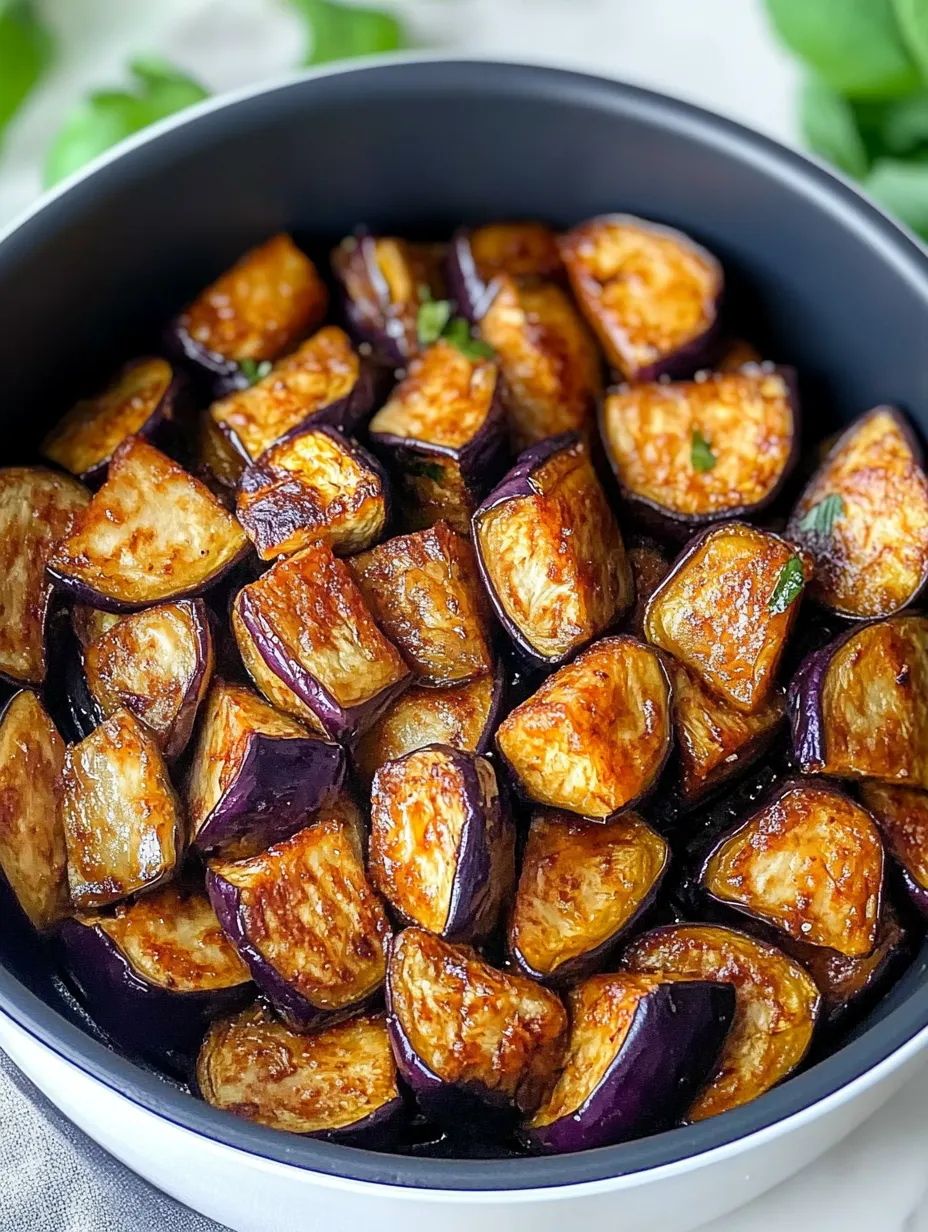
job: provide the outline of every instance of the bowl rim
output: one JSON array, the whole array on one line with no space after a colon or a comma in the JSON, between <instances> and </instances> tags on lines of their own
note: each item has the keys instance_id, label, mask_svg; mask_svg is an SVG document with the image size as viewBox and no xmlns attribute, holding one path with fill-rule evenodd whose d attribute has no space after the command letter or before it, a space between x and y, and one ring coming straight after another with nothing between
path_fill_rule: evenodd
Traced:
<instances>
[{"instance_id":1,"label":"bowl rim","mask_svg":"<svg viewBox=\"0 0 928 1232\"><path fill-rule=\"evenodd\" d=\"M928 1042L928 980L881 1020L859 1033L838 1052L748 1104L707 1121L627 1143L569 1155L499 1160L441 1160L386 1154L284 1134L216 1110L108 1048L52 1009L0 963L0 1009L21 1029L60 1058L148 1112L215 1143L278 1164L318 1173L330 1179L433 1191L482 1191L516 1200L524 1191L555 1191L598 1182L632 1181L641 1174L698 1167L708 1154L739 1152L861 1091ZM534 63L518 63L507 59L404 54L309 70L206 100L134 137L74 174L0 231L0 257L18 248L27 256L63 225L70 200L103 192L141 168L152 145L184 144L190 129L198 127L205 142L233 122L232 117L277 95L305 92L309 109L351 76L353 89L370 100L415 91L424 96L478 89L502 96L570 100L675 132L738 161L754 164L841 220L914 287L928 308L928 255L920 242L838 174L764 135L687 102L615 80ZM923 975L928 959L919 956L914 964Z\"/></svg>"}]
</instances>

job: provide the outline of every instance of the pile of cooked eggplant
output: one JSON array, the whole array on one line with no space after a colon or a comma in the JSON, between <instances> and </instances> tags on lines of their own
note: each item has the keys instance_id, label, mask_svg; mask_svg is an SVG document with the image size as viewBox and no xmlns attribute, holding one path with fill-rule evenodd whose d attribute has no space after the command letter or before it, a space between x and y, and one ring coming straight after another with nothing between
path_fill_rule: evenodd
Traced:
<instances>
[{"instance_id":1,"label":"pile of cooked eggplant","mask_svg":"<svg viewBox=\"0 0 928 1232\"><path fill-rule=\"evenodd\" d=\"M455 1157L579 1151L653 1133L741 1106L834 1047L907 963L928 913L928 619L913 607L928 577L928 485L916 436L901 410L880 405L822 444L801 443L797 379L736 336L722 312L724 274L717 259L680 232L628 215L608 215L559 234L542 223L498 223L458 231L447 244L356 232L316 264L285 234L250 251L172 320L158 354L137 359L65 413L41 443L42 463L0 469L0 673L15 688L0 719L0 864L7 928L32 926L73 994L116 1047L185 1079L210 1104L276 1129L397 1151Z\"/></svg>"}]
</instances>

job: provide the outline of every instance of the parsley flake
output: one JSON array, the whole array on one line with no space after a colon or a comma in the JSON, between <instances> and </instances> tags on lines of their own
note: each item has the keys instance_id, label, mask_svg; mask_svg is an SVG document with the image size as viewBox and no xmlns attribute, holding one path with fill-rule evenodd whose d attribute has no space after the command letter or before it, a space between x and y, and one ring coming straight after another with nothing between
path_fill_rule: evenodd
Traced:
<instances>
[{"instance_id":1,"label":"parsley flake","mask_svg":"<svg viewBox=\"0 0 928 1232\"><path fill-rule=\"evenodd\" d=\"M831 536L835 522L845 511L844 503L840 494L832 493L827 496L808 511L799 524L799 529L814 534L823 538L827 538Z\"/></svg>"},{"instance_id":2,"label":"parsley flake","mask_svg":"<svg viewBox=\"0 0 928 1232\"><path fill-rule=\"evenodd\" d=\"M716 457L712 451L709 443L698 430L694 428L691 438L691 464L694 471L700 473L712 470L716 464Z\"/></svg>"},{"instance_id":3,"label":"parsley flake","mask_svg":"<svg viewBox=\"0 0 928 1232\"><path fill-rule=\"evenodd\" d=\"M799 595L804 587L805 581L802 559L797 555L793 555L787 560L780 573L768 603L768 610L773 616L785 612Z\"/></svg>"},{"instance_id":4,"label":"parsley flake","mask_svg":"<svg viewBox=\"0 0 928 1232\"><path fill-rule=\"evenodd\" d=\"M443 334L451 318L451 303L447 300L437 300L427 299L420 303L417 315L417 337L421 346L428 346L436 342Z\"/></svg>"},{"instance_id":5,"label":"parsley flake","mask_svg":"<svg viewBox=\"0 0 928 1232\"><path fill-rule=\"evenodd\" d=\"M238 361L239 370L251 386L271 373L273 365L270 360L257 361L251 358L243 358Z\"/></svg>"}]
</instances>

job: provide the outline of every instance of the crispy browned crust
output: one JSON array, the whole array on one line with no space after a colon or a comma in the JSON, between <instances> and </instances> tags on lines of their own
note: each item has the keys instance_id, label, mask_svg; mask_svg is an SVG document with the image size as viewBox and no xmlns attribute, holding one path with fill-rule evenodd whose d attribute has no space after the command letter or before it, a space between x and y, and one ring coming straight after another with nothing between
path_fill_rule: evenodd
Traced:
<instances>
[{"instance_id":1,"label":"crispy browned crust","mask_svg":"<svg viewBox=\"0 0 928 1232\"><path fill-rule=\"evenodd\" d=\"M236 514L264 561L287 556L314 542L328 543L337 554L348 554L367 548L381 536L386 516L386 497L382 477L336 432L309 429L271 447L242 477L236 499Z\"/></svg>"},{"instance_id":2,"label":"crispy browned crust","mask_svg":"<svg viewBox=\"0 0 928 1232\"><path fill-rule=\"evenodd\" d=\"M728 523L709 532L694 551L687 551L651 598L645 615L645 637L686 664L715 692L737 709L750 714L763 706L774 683L778 663L800 603L796 597L783 612L772 612L770 604L783 569L797 550L778 536L743 523ZM811 575L811 566L806 557L800 557L806 581Z\"/></svg>"},{"instance_id":3,"label":"crispy browned crust","mask_svg":"<svg viewBox=\"0 0 928 1232\"><path fill-rule=\"evenodd\" d=\"M51 587L45 573L45 566L56 544L69 533L78 515L91 499L86 489L73 478L42 468L11 467L0 470L0 568L4 581L0 596L0 673L17 682L39 684L44 680L46 667L45 630Z\"/></svg>"},{"instance_id":4,"label":"crispy browned crust","mask_svg":"<svg viewBox=\"0 0 928 1232\"><path fill-rule=\"evenodd\" d=\"M861 798L865 806L877 820L885 843L891 853L919 886L928 891L928 793L908 787L872 781L860 784Z\"/></svg>"},{"instance_id":5,"label":"crispy browned crust","mask_svg":"<svg viewBox=\"0 0 928 1232\"><path fill-rule=\"evenodd\" d=\"M601 359L594 340L567 294L553 281L518 282L505 273L496 278L496 293L480 324L480 336L494 348L504 377L504 393L514 445L517 452L533 442L571 430L590 430L595 403L602 391Z\"/></svg>"},{"instance_id":6,"label":"crispy browned crust","mask_svg":"<svg viewBox=\"0 0 928 1232\"><path fill-rule=\"evenodd\" d=\"M601 640L547 679L532 697L512 711L497 730L497 744L527 797L540 803L594 818L605 818L637 801L654 784L665 762L671 743L671 689L660 657L644 644L624 635Z\"/></svg>"},{"instance_id":7,"label":"crispy browned crust","mask_svg":"<svg viewBox=\"0 0 928 1232\"><path fill-rule=\"evenodd\" d=\"M869 813L840 792L811 783L796 783L741 826L715 850L702 873L702 883L714 898L738 905L751 914L778 927L794 939L828 947L853 958L871 953L876 943L883 884L883 849L878 830Z\"/></svg>"},{"instance_id":8,"label":"crispy browned crust","mask_svg":"<svg viewBox=\"0 0 928 1232\"><path fill-rule=\"evenodd\" d=\"M385 1020L382 1015L360 1016L311 1036L292 1033L263 1006L256 1005L214 1024L205 1038L197 1062L197 1082L203 1098L213 1106L275 1129L302 1134L333 1132L361 1121L400 1096Z\"/></svg>"},{"instance_id":9,"label":"crispy browned crust","mask_svg":"<svg viewBox=\"0 0 928 1232\"><path fill-rule=\"evenodd\" d=\"M561 1062L567 1034L567 1016L558 997L530 980L494 969L468 947L451 945L418 928L408 928L395 941L390 960L391 1006L417 1055L430 1070L445 1082L464 1085L473 1083L514 1100L525 1115L532 1115L551 1086Z\"/></svg>"},{"instance_id":10,"label":"crispy browned crust","mask_svg":"<svg viewBox=\"0 0 928 1232\"><path fill-rule=\"evenodd\" d=\"M208 413L236 450L249 460L255 461L278 440L327 406L347 396L354 387L360 373L360 361L347 335L337 326L326 326L306 340L299 348L276 363L269 374L248 388L235 392L212 404Z\"/></svg>"},{"instance_id":11,"label":"crispy browned crust","mask_svg":"<svg viewBox=\"0 0 928 1232\"><path fill-rule=\"evenodd\" d=\"M182 830L182 812L153 735L127 710L119 710L81 743L68 747L61 777L71 902L82 910L107 905L160 882L172 873L178 857Z\"/></svg>"},{"instance_id":12,"label":"crispy browned crust","mask_svg":"<svg viewBox=\"0 0 928 1232\"><path fill-rule=\"evenodd\" d=\"M693 978L733 984L736 994L735 1019L724 1044L717 1072L690 1108L689 1119L696 1122L749 1102L787 1076L801 1062L808 1049L822 999L809 973L777 949L729 928L686 924L657 929L630 944L623 961L633 971L682 974Z\"/></svg>"},{"instance_id":13,"label":"crispy browned crust","mask_svg":"<svg viewBox=\"0 0 928 1232\"><path fill-rule=\"evenodd\" d=\"M473 546L442 521L428 530L393 538L351 559L350 566L366 602L390 640L399 648L420 683L430 685L460 684L494 668L488 607L477 569Z\"/></svg>"},{"instance_id":14,"label":"crispy browned crust","mask_svg":"<svg viewBox=\"0 0 928 1232\"><path fill-rule=\"evenodd\" d=\"M296 246L288 235L281 233L246 253L238 262L198 296L181 317L179 324L196 344L208 351L231 360L273 360L286 351L324 318L328 303L327 290L314 265Z\"/></svg>"}]
</instances>

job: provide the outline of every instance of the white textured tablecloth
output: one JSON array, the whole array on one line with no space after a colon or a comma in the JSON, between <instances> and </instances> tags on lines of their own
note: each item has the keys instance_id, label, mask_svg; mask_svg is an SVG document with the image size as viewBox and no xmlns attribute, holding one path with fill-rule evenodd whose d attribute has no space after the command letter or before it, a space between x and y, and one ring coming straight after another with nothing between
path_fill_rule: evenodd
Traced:
<instances>
[{"instance_id":1,"label":"white textured tablecloth","mask_svg":"<svg viewBox=\"0 0 928 1232\"><path fill-rule=\"evenodd\" d=\"M757 0L394 0L424 44L453 53L491 54L546 62L616 76L690 99L788 141L793 137L792 103L796 70L769 39ZM54 70L11 129L0 165L0 226L31 203L39 191L41 156L67 105L92 87L119 83L122 66L137 51L163 51L217 91L260 80L297 62L302 31L282 0L38 0L65 50ZM220 1227L188 1211L135 1177L62 1118L0 1053L0 1232L206 1232ZM928 1232L928 1120L928 1070L845 1142L795 1178L744 1209L710 1226L710 1232Z\"/></svg>"}]
</instances>

